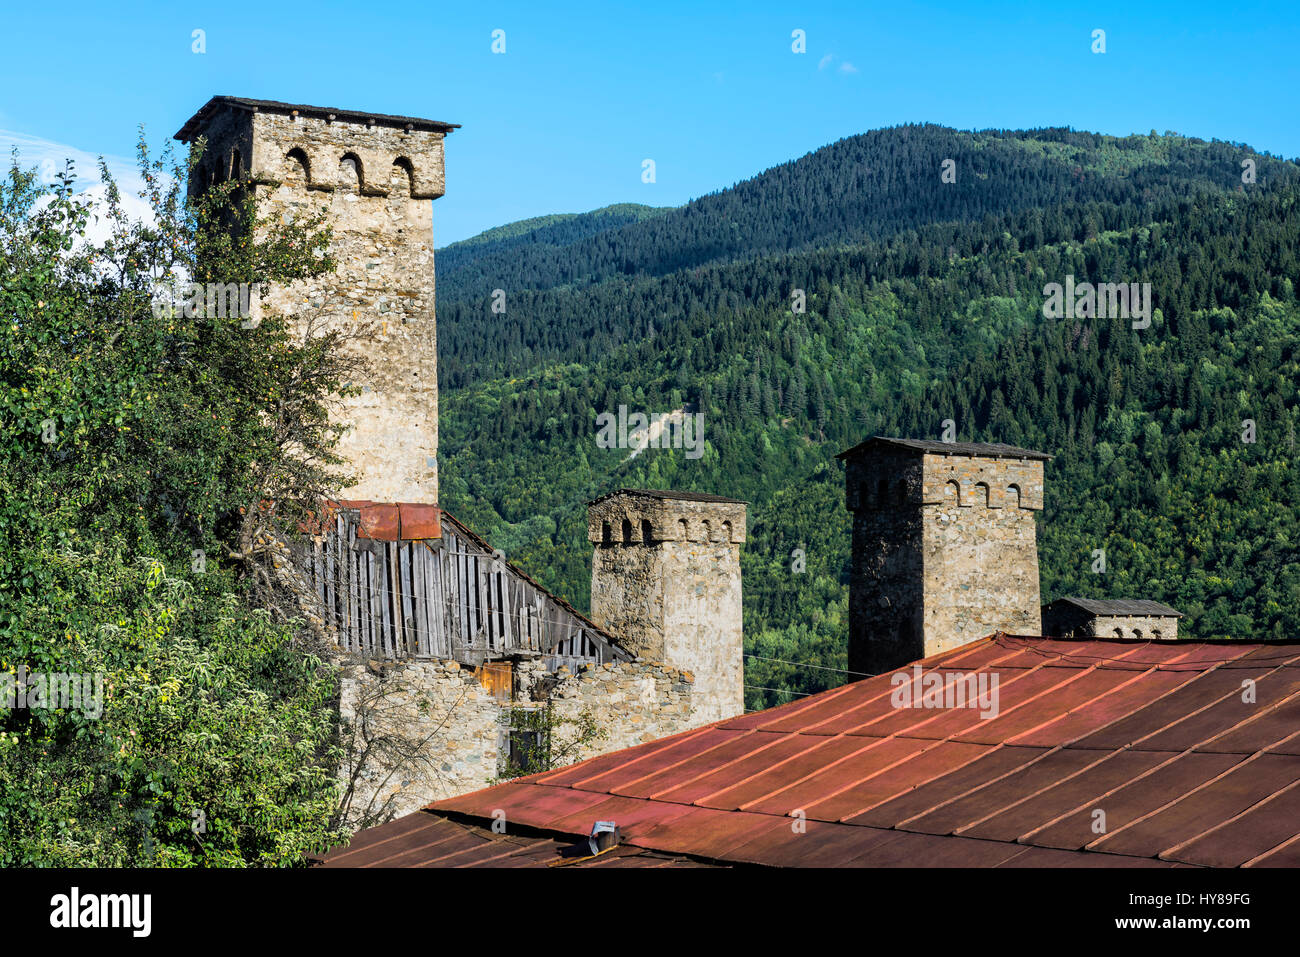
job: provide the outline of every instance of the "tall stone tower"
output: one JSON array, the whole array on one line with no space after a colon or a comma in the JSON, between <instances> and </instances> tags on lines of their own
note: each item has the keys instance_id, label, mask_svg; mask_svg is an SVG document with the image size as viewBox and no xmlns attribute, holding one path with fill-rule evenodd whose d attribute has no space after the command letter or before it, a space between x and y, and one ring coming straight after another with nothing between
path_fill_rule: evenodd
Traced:
<instances>
[{"instance_id":1,"label":"tall stone tower","mask_svg":"<svg viewBox=\"0 0 1300 957\"><path fill-rule=\"evenodd\" d=\"M431 200L444 195L444 136L458 125L415 118L220 96L205 104L175 136L184 143L206 136L207 150L191 177L190 189L200 190L231 177L246 180L254 188L259 216L287 221L323 209L334 229L335 274L275 289L253 306L253 319L267 310L300 317L318 311L327 325L355 324L368 333L353 345L371 365L360 395L349 400L339 417L351 426L339 449L359 483L341 493L343 498L428 503L437 502L438 401Z\"/></svg>"},{"instance_id":2,"label":"tall stone tower","mask_svg":"<svg viewBox=\"0 0 1300 957\"><path fill-rule=\"evenodd\" d=\"M845 452L847 506L853 514L852 571L850 597L849 670L879 674L1000 630L1014 634L1041 635L1039 575L1034 514L1043 508L1043 453L996 443L948 443L876 436Z\"/></svg>"},{"instance_id":3,"label":"tall stone tower","mask_svg":"<svg viewBox=\"0 0 1300 957\"><path fill-rule=\"evenodd\" d=\"M694 674L693 704L697 726L743 713L743 665L740 548L746 537L746 502L713 495L683 492L622 489L597 499L588 505L589 540L594 544L591 596L591 618L619 638L622 646L643 658L661 661Z\"/></svg>"}]
</instances>

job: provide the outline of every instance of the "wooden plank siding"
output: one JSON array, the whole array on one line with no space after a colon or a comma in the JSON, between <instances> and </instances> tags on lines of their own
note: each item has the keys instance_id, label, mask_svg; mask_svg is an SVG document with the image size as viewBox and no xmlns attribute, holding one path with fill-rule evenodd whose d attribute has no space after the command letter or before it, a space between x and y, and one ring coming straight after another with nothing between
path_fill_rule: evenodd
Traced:
<instances>
[{"instance_id":1,"label":"wooden plank siding","mask_svg":"<svg viewBox=\"0 0 1300 957\"><path fill-rule=\"evenodd\" d=\"M322 533L306 540L301 554L302 564L344 651L384 660L417 659L453 659L479 668L485 662L521 655L542 657L548 670L631 659L609 634L492 551L491 546L443 511L440 538L387 541L359 538L360 512L342 507Z\"/></svg>"}]
</instances>

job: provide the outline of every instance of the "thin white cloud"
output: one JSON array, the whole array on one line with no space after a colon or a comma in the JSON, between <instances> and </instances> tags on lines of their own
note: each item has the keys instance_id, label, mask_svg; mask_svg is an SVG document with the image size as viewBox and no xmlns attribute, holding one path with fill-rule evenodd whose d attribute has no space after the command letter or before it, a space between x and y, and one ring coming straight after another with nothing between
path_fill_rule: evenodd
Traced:
<instances>
[{"instance_id":1,"label":"thin white cloud","mask_svg":"<svg viewBox=\"0 0 1300 957\"><path fill-rule=\"evenodd\" d=\"M824 70L831 62L833 58L832 54L828 53L820 59L818 66L818 70Z\"/></svg>"},{"instance_id":2,"label":"thin white cloud","mask_svg":"<svg viewBox=\"0 0 1300 957\"><path fill-rule=\"evenodd\" d=\"M74 161L74 191L80 192L100 183L99 155L80 149L21 132L0 129L0 161L7 170L13 149L17 148L19 165L24 168L37 167L42 182L51 183L55 174L63 169L66 159ZM105 154L105 160L120 189L133 195L144 186L134 159Z\"/></svg>"},{"instance_id":3,"label":"thin white cloud","mask_svg":"<svg viewBox=\"0 0 1300 957\"><path fill-rule=\"evenodd\" d=\"M851 63L846 61L839 66L839 72L847 74L855 74L859 72L857 68Z\"/></svg>"}]
</instances>

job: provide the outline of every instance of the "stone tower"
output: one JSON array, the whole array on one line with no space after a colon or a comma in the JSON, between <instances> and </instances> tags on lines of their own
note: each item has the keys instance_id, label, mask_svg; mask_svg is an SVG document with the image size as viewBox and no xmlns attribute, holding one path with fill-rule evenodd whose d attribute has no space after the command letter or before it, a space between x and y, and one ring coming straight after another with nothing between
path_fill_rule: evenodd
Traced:
<instances>
[{"instance_id":1,"label":"stone tower","mask_svg":"<svg viewBox=\"0 0 1300 957\"><path fill-rule=\"evenodd\" d=\"M700 493L622 489L588 503L589 540L594 544L591 596L591 618L617 636L624 647L645 659L661 661L694 674L693 709L697 726L743 713L743 667L740 548L746 537L746 502Z\"/></svg>"},{"instance_id":2,"label":"stone tower","mask_svg":"<svg viewBox=\"0 0 1300 957\"><path fill-rule=\"evenodd\" d=\"M260 217L288 222L314 210L324 210L333 229L336 273L274 290L253 305L252 319L268 311L303 316L319 311L327 326L354 323L367 333L353 345L370 364L361 395L349 399L339 417L352 427L338 447L359 484L341 492L344 499L436 503L438 420L432 200L444 194L444 136L458 125L422 119L220 96L208 101L175 136L184 143L207 137L207 150L190 178L193 191L231 177L252 183Z\"/></svg>"},{"instance_id":3,"label":"stone tower","mask_svg":"<svg viewBox=\"0 0 1300 957\"><path fill-rule=\"evenodd\" d=\"M1041 635L1039 578L1034 515L1043 508L1043 453L995 443L957 443L874 437L839 455L846 463L847 506L853 515L852 564L848 668L852 671L879 674L998 631L1026 635Z\"/></svg>"}]
</instances>

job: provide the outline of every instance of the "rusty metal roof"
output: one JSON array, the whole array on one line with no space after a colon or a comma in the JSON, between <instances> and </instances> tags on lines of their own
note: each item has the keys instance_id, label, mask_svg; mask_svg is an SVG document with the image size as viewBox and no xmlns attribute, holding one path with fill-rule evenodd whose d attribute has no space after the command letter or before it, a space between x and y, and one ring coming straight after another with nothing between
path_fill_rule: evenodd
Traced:
<instances>
[{"instance_id":1,"label":"rusty metal roof","mask_svg":"<svg viewBox=\"0 0 1300 957\"><path fill-rule=\"evenodd\" d=\"M356 834L349 843L333 850L317 862L324 867L583 867L698 867L710 865L678 855L666 854L621 844L595 856L579 842L544 836L494 833L490 828L420 811Z\"/></svg>"},{"instance_id":2,"label":"rusty metal roof","mask_svg":"<svg viewBox=\"0 0 1300 957\"><path fill-rule=\"evenodd\" d=\"M366 123L407 129L448 133L461 125L420 118L288 103L277 101L219 95L213 97L190 118L173 137L186 143L196 138L212 116L222 108L241 109L250 112L266 112L303 115L350 123Z\"/></svg>"},{"instance_id":3,"label":"rusty metal roof","mask_svg":"<svg viewBox=\"0 0 1300 957\"><path fill-rule=\"evenodd\" d=\"M998 676L997 714L969 707L899 707L891 674L881 675L803 699L433 804L428 811L488 826L503 813L509 830L565 843L587 834L597 819L617 822L624 846L712 863L781 866L969 866L1244 867L1300 866L1300 643L1077 641L995 635L918 663L921 674ZM454 862L418 854L421 864Z\"/></svg>"},{"instance_id":4,"label":"rusty metal roof","mask_svg":"<svg viewBox=\"0 0 1300 957\"><path fill-rule=\"evenodd\" d=\"M1058 604L1071 605L1095 615L1106 616L1178 617L1184 617L1183 613L1167 605L1152 600L1138 599L1113 599L1103 600L1069 597L1061 597L1043 607L1050 608Z\"/></svg>"},{"instance_id":5,"label":"rusty metal roof","mask_svg":"<svg viewBox=\"0 0 1300 957\"><path fill-rule=\"evenodd\" d=\"M839 454L837 458L847 458L877 444L884 444L917 451L949 455L960 455L1002 458L1015 458L1051 461L1052 455L1001 443L970 443L874 436Z\"/></svg>"}]
</instances>

